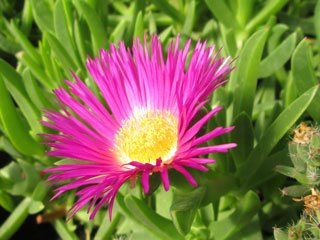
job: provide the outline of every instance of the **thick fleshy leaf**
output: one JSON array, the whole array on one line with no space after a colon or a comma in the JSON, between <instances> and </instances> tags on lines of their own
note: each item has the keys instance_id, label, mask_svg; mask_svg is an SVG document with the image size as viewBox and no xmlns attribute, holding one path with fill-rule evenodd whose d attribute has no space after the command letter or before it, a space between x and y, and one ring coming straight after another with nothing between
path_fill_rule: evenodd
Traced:
<instances>
[{"instance_id":1,"label":"thick fleshy leaf","mask_svg":"<svg viewBox=\"0 0 320 240\"><path fill-rule=\"evenodd\" d=\"M279 228L275 227L274 230L274 236L275 240L288 240L288 233L286 231L282 230Z\"/></svg>"},{"instance_id":2,"label":"thick fleshy leaf","mask_svg":"<svg viewBox=\"0 0 320 240\"><path fill-rule=\"evenodd\" d=\"M261 78L265 78L270 76L277 70L283 66L289 59L294 49L296 42L296 33L293 33L286 39L273 51L264 59L262 60L260 64L258 77Z\"/></svg>"},{"instance_id":3,"label":"thick fleshy leaf","mask_svg":"<svg viewBox=\"0 0 320 240\"><path fill-rule=\"evenodd\" d=\"M284 24L288 25L292 30L301 31L301 37L305 37L303 36L308 35L314 36L315 34L315 30L313 18L302 18L298 16L291 14L283 12L278 15L278 21L282 22Z\"/></svg>"},{"instance_id":4,"label":"thick fleshy leaf","mask_svg":"<svg viewBox=\"0 0 320 240\"><path fill-rule=\"evenodd\" d=\"M15 206L14 200L12 198L7 192L0 190L0 206L7 210L7 211L12 212L14 210Z\"/></svg>"},{"instance_id":5,"label":"thick fleshy leaf","mask_svg":"<svg viewBox=\"0 0 320 240\"><path fill-rule=\"evenodd\" d=\"M28 68L23 71L22 75L25 88L32 101L40 111L44 108L56 109L55 105L50 102L48 98L51 94L47 93L45 89L41 89L41 88L33 76ZM53 95L52 98L53 100ZM40 133L42 132L37 132Z\"/></svg>"},{"instance_id":6,"label":"thick fleshy leaf","mask_svg":"<svg viewBox=\"0 0 320 240\"><path fill-rule=\"evenodd\" d=\"M252 124L250 119L248 115L244 112L241 112L235 119L232 125L236 126L236 127L231 133L231 141L237 143L238 147L231 150L232 155L236 165L238 167L245 162L251 151L253 147L254 136Z\"/></svg>"},{"instance_id":7,"label":"thick fleshy leaf","mask_svg":"<svg viewBox=\"0 0 320 240\"><path fill-rule=\"evenodd\" d=\"M318 178L313 179L312 176L309 176L303 173L298 172L295 168L287 166L280 165L275 167L275 171L276 171L288 177L294 178L299 182L303 184L310 185L318 184L320 181Z\"/></svg>"},{"instance_id":8,"label":"thick fleshy leaf","mask_svg":"<svg viewBox=\"0 0 320 240\"><path fill-rule=\"evenodd\" d=\"M297 99L280 114L277 118L266 131L262 137L260 141L252 151L249 156L247 162L239 170L237 174L239 178L244 180L244 182L248 183L248 179L254 174L261 165L271 151L277 144L280 140L297 120L303 113L307 108L312 101L314 97L318 90L319 86L314 86Z\"/></svg>"},{"instance_id":9,"label":"thick fleshy leaf","mask_svg":"<svg viewBox=\"0 0 320 240\"><path fill-rule=\"evenodd\" d=\"M227 217L217 221L213 222L209 225L209 229L212 231L212 238L221 240L228 239L233 236L251 222L252 218L256 215L260 208L260 201L258 195L252 191L248 191L245 195L240 201L236 209L232 214Z\"/></svg>"},{"instance_id":10,"label":"thick fleshy leaf","mask_svg":"<svg viewBox=\"0 0 320 240\"><path fill-rule=\"evenodd\" d=\"M77 71L77 66L63 45L62 44L64 43L59 42L57 38L52 34L48 33L45 33L51 48L53 51L58 60L59 60L64 67L64 68L69 69L73 71Z\"/></svg>"},{"instance_id":11,"label":"thick fleshy leaf","mask_svg":"<svg viewBox=\"0 0 320 240\"><path fill-rule=\"evenodd\" d=\"M242 187L245 189L252 189L267 181L272 178L277 174L274 170L277 165L281 164L286 165L290 165L291 163L287 149L283 150L275 153L268 157L267 158L256 172L249 178L248 183L249 185Z\"/></svg>"},{"instance_id":12,"label":"thick fleshy leaf","mask_svg":"<svg viewBox=\"0 0 320 240\"><path fill-rule=\"evenodd\" d=\"M157 24L155 20L155 18L152 12L150 12L148 18L148 25L149 29L148 27L149 32L151 35L157 33Z\"/></svg>"},{"instance_id":13,"label":"thick fleshy leaf","mask_svg":"<svg viewBox=\"0 0 320 240\"><path fill-rule=\"evenodd\" d=\"M38 27L40 28L42 32L54 32L53 15L53 6L51 5L52 1L44 0L40 1L36 0L30 0L32 4L33 14L33 15Z\"/></svg>"},{"instance_id":14,"label":"thick fleshy leaf","mask_svg":"<svg viewBox=\"0 0 320 240\"><path fill-rule=\"evenodd\" d=\"M21 46L17 43L1 35L0 36L0 49L5 52L12 54L16 54L18 52L22 50Z\"/></svg>"},{"instance_id":15,"label":"thick fleshy leaf","mask_svg":"<svg viewBox=\"0 0 320 240\"><path fill-rule=\"evenodd\" d=\"M146 206L144 202L140 200L133 196L128 195L125 199L125 201L126 205L135 216L138 219L144 224L149 227L152 231L162 239L183 239L183 237L178 233L173 224L171 221L159 215L147 206Z\"/></svg>"},{"instance_id":16,"label":"thick fleshy leaf","mask_svg":"<svg viewBox=\"0 0 320 240\"><path fill-rule=\"evenodd\" d=\"M268 29L263 29L258 31L250 37L247 41L240 54L240 58L236 61L238 65L236 69L231 75L230 86L229 84L230 89L234 90L234 97L233 117L237 116L240 112L245 111L251 117L253 104L257 83L258 78L259 64L262 54L264 47L265 42L268 35Z\"/></svg>"},{"instance_id":17,"label":"thick fleshy leaf","mask_svg":"<svg viewBox=\"0 0 320 240\"><path fill-rule=\"evenodd\" d=\"M272 28L270 33L270 37L268 39L267 45L268 49L268 53L271 54L279 45L282 37L284 33L288 31L288 26L283 24L278 24L273 27Z\"/></svg>"},{"instance_id":18,"label":"thick fleshy leaf","mask_svg":"<svg viewBox=\"0 0 320 240\"><path fill-rule=\"evenodd\" d=\"M196 2L197 1L193 0L189 2L188 10L186 15L181 34L184 38L190 37L194 24L195 19L196 7Z\"/></svg>"},{"instance_id":19,"label":"thick fleshy leaf","mask_svg":"<svg viewBox=\"0 0 320 240\"><path fill-rule=\"evenodd\" d=\"M27 217L28 215L28 210L30 202L30 198L26 198L19 203L19 204L6 220L1 226L0 229L0 239L10 239L10 238L19 228Z\"/></svg>"},{"instance_id":20,"label":"thick fleshy leaf","mask_svg":"<svg viewBox=\"0 0 320 240\"><path fill-rule=\"evenodd\" d=\"M24 4L22 12L22 16L21 21L22 19L21 26L21 30L27 35L29 35L30 32L32 27L33 22L33 18L32 7L31 1L27 0L29 1L25 1Z\"/></svg>"},{"instance_id":21,"label":"thick fleshy leaf","mask_svg":"<svg viewBox=\"0 0 320 240\"><path fill-rule=\"evenodd\" d=\"M298 97L298 92L295 85L292 74L292 72L291 72L288 77L288 79L285 90L284 97L284 106L287 107Z\"/></svg>"},{"instance_id":22,"label":"thick fleshy leaf","mask_svg":"<svg viewBox=\"0 0 320 240\"><path fill-rule=\"evenodd\" d=\"M280 165L278 165L277 167L276 165L275 171L277 171L279 173L289 177L294 178L296 177L297 173L296 169L292 167Z\"/></svg>"},{"instance_id":23,"label":"thick fleshy leaf","mask_svg":"<svg viewBox=\"0 0 320 240\"><path fill-rule=\"evenodd\" d=\"M27 196L31 195L33 191L39 182L40 180L40 176L38 172L34 167L33 165L25 161L19 160L18 161L18 162L22 169L25 176L25 178L21 181L15 183L10 191L13 195L23 196Z\"/></svg>"},{"instance_id":24,"label":"thick fleshy leaf","mask_svg":"<svg viewBox=\"0 0 320 240\"><path fill-rule=\"evenodd\" d=\"M77 9L80 13L85 18L88 25L90 29L92 40L93 47L95 55L98 56L100 48L102 48L106 49L108 46L108 42L107 35L105 29L105 27L102 22L99 15L84 1L75 1L74 3Z\"/></svg>"},{"instance_id":25,"label":"thick fleshy leaf","mask_svg":"<svg viewBox=\"0 0 320 240\"><path fill-rule=\"evenodd\" d=\"M56 37L68 52L74 63L77 63L78 66L82 66L82 65L78 51L75 50L75 45L72 38L72 27L73 29L72 23L67 20L71 17L72 19L72 13L69 12L70 8L69 5L68 7L69 1L67 0L59 0L55 3L54 14L54 27L56 35Z\"/></svg>"},{"instance_id":26,"label":"thick fleshy leaf","mask_svg":"<svg viewBox=\"0 0 320 240\"><path fill-rule=\"evenodd\" d=\"M21 174L22 176L22 170L18 163L12 161L12 162L8 164L0 170L0 183L1 189L8 191L10 191L11 190L14 183L19 181L23 180Z\"/></svg>"},{"instance_id":27,"label":"thick fleshy leaf","mask_svg":"<svg viewBox=\"0 0 320 240\"><path fill-rule=\"evenodd\" d=\"M142 11L139 11L139 12L136 19L134 31L134 37L139 37L139 39L143 39L144 31L143 19L144 17Z\"/></svg>"},{"instance_id":28,"label":"thick fleshy leaf","mask_svg":"<svg viewBox=\"0 0 320 240\"><path fill-rule=\"evenodd\" d=\"M119 223L123 218L121 214L119 213L116 214L111 223L107 228L104 223L107 223L109 220L109 215L107 211L94 237L94 239L99 240L110 239L114 233L115 229L118 227Z\"/></svg>"},{"instance_id":29,"label":"thick fleshy leaf","mask_svg":"<svg viewBox=\"0 0 320 240\"><path fill-rule=\"evenodd\" d=\"M9 23L11 24L7 23L6 26L22 48L37 64L39 64L41 63L41 59L39 54L35 48L29 40L23 33L16 25L14 22Z\"/></svg>"},{"instance_id":30,"label":"thick fleshy leaf","mask_svg":"<svg viewBox=\"0 0 320 240\"><path fill-rule=\"evenodd\" d=\"M166 45L168 42L173 30L172 26L170 26L168 27L161 32L159 36L163 45Z\"/></svg>"},{"instance_id":31,"label":"thick fleshy leaf","mask_svg":"<svg viewBox=\"0 0 320 240\"><path fill-rule=\"evenodd\" d=\"M114 42L112 43L117 44L123 39L123 37L127 24L127 22L125 20L121 20L110 35L110 42Z\"/></svg>"},{"instance_id":32,"label":"thick fleshy leaf","mask_svg":"<svg viewBox=\"0 0 320 240\"><path fill-rule=\"evenodd\" d=\"M320 46L320 1L317 1L317 2L314 14L314 22L316 34L316 38L318 43L318 46Z\"/></svg>"},{"instance_id":33,"label":"thick fleshy leaf","mask_svg":"<svg viewBox=\"0 0 320 240\"><path fill-rule=\"evenodd\" d=\"M184 19L183 14L179 11L173 6L170 4L168 0L152 0L153 4L154 4L162 11L167 15L174 19L175 20L181 23L182 23Z\"/></svg>"},{"instance_id":34,"label":"thick fleshy leaf","mask_svg":"<svg viewBox=\"0 0 320 240\"><path fill-rule=\"evenodd\" d=\"M238 16L236 16L239 23L242 27L244 27L248 21L251 17L251 16L254 11L255 1L253 0L239 0L238 2L237 15Z\"/></svg>"},{"instance_id":35,"label":"thick fleshy leaf","mask_svg":"<svg viewBox=\"0 0 320 240\"><path fill-rule=\"evenodd\" d=\"M227 2L226 2L222 0L217 0L213 1L209 0L205 0L206 3L209 9L222 24L228 28L236 29L239 27L238 24L238 23L234 15L230 9L229 8Z\"/></svg>"},{"instance_id":36,"label":"thick fleshy leaf","mask_svg":"<svg viewBox=\"0 0 320 240\"><path fill-rule=\"evenodd\" d=\"M41 182L35 188L32 194L31 198L31 202L29 208L29 214L34 214L39 212L44 209L45 206L44 206L43 202L42 202L45 197L49 191L51 189Z\"/></svg>"},{"instance_id":37,"label":"thick fleshy leaf","mask_svg":"<svg viewBox=\"0 0 320 240\"><path fill-rule=\"evenodd\" d=\"M305 38L299 44L295 50L292 59L292 77L299 95L303 94L307 90L313 86L319 83L315 75L313 68L311 56L309 47ZM318 92L308 108L307 110L316 123L320 121L320 92Z\"/></svg>"},{"instance_id":38,"label":"thick fleshy leaf","mask_svg":"<svg viewBox=\"0 0 320 240\"><path fill-rule=\"evenodd\" d=\"M212 178L207 181L206 186L208 190L206 191L201 203L201 206L205 206L210 203L215 202L219 200L221 196L225 195L229 192L233 190L237 187L237 180L231 176L214 176L213 171L211 170L210 169L208 173L212 172L210 173L212 174L207 174ZM209 190L214 188L214 191Z\"/></svg>"},{"instance_id":39,"label":"thick fleshy leaf","mask_svg":"<svg viewBox=\"0 0 320 240\"><path fill-rule=\"evenodd\" d=\"M54 69L53 58L52 53L52 49L51 49L45 34L43 34L42 36L42 40L43 41L39 42L39 49L43 63L45 71L49 78L52 83L53 81L56 85L59 81L59 79L56 79L56 75Z\"/></svg>"},{"instance_id":40,"label":"thick fleshy leaf","mask_svg":"<svg viewBox=\"0 0 320 240\"><path fill-rule=\"evenodd\" d=\"M266 3L262 10L259 11L248 23L245 28L247 32L253 32L259 24L260 24L268 19L269 19L269 17L278 12L288 1L289 0L271 0Z\"/></svg>"},{"instance_id":41,"label":"thick fleshy leaf","mask_svg":"<svg viewBox=\"0 0 320 240\"><path fill-rule=\"evenodd\" d=\"M85 62L87 60L87 56L93 56L92 50L92 46L87 46L89 45L85 43L88 41L90 41L89 32L88 30L87 32L88 27L83 20L74 19L74 37L77 51L78 51L81 58L82 62Z\"/></svg>"},{"instance_id":42,"label":"thick fleshy leaf","mask_svg":"<svg viewBox=\"0 0 320 240\"><path fill-rule=\"evenodd\" d=\"M192 224L196 213L199 207L206 190L207 190L205 186L201 186L191 191L186 191L175 189L173 193L173 199L172 204L170 210L172 219L175 226L178 231L183 235L185 235L189 233Z\"/></svg>"},{"instance_id":43,"label":"thick fleshy leaf","mask_svg":"<svg viewBox=\"0 0 320 240\"><path fill-rule=\"evenodd\" d=\"M37 143L33 139L28 133L28 129L26 129L24 124L22 123L20 118L17 112L13 102L7 90L3 81L2 77L0 75L0 111L1 121L6 132L12 143L16 148L18 150L22 153L28 155L43 155L43 146Z\"/></svg>"},{"instance_id":44,"label":"thick fleshy leaf","mask_svg":"<svg viewBox=\"0 0 320 240\"><path fill-rule=\"evenodd\" d=\"M143 26L139 23L136 21L143 22L141 19L142 16L142 20L145 13L145 3L147 3L143 0L133 0L132 3L133 7L129 22L127 20L128 24L128 27L126 33L126 34L123 39L126 43L128 43L132 42L133 37L136 36L135 33L137 25ZM139 20L138 17L138 16L141 11L141 15ZM138 38L142 41L143 38ZM143 33L142 31L142 35L143 37Z\"/></svg>"},{"instance_id":45,"label":"thick fleshy leaf","mask_svg":"<svg viewBox=\"0 0 320 240\"><path fill-rule=\"evenodd\" d=\"M306 194L311 192L310 187L311 186L301 185L291 185L293 186L289 186L282 189L281 191L283 195L293 197L300 197L305 195Z\"/></svg>"},{"instance_id":46,"label":"thick fleshy leaf","mask_svg":"<svg viewBox=\"0 0 320 240\"><path fill-rule=\"evenodd\" d=\"M18 60L20 60L25 66L29 67L34 76L38 79L38 81L42 83L43 85L49 89L53 89L56 88L56 83L51 80L45 72L42 67L42 66L33 61L33 59L26 53L19 53L17 56Z\"/></svg>"},{"instance_id":47,"label":"thick fleshy leaf","mask_svg":"<svg viewBox=\"0 0 320 240\"><path fill-rule=\"evenodd\" d=\"M43 131L43 127L38 120L41 116L40 112L35 106L30 99L24 87L22 77L17 73L13 67L6 62L0 58L0 71L4 78L6 87L9 91L25 117L29 124L32 130L34 135Z\"/></svg>"},{"instance_id":48,"label":"thick fleshy leaf","mask_svg":"<svg viewBox=\"0 0 320 240\"><path fill-rule=\"evenodd\" d=\"M160 239L162 238L154 232L149 226L144 224L144 222L141 222L140 219L135 216L131 210L130 208L130 211L126 204L123 196L119 191L116 196L116 203L115 207L119 207L120 212L124 215L126 220L124 222L125 226L122 225L121 228L125 228L126 232L129 230L130 232L133 228L136 232L145 232L147 236L148 235L150 235L153 237L151 238ZM133 226L133 227L128 226L130 222Z\"/></svg>"},{"instance_id":49,"label":"thick fleshy leaf","mask_svg":"<svg viewBox=\"0 0 320 240\"><path fill-rule=\"evenodd\" d=\"M58 219L54 221L53 222L53 226L55 229L57 233L58 233L62 240L75 240L79 239L75 232L70 230L63 220L59 219Z\"/></svg>"},{"instance_id":50,"label":"thick fleshy leaf","mask_svg":"<svg viewBox=\"0 0 320 240\"><path fill-rule=\"evenodd\" d=\"M230 240L236 240L240 239L247 240L263 240L263 236L262 234L260 225L261 225L259 217L259 216L258 212L253 218L251 222L246 226L230 238L227 239Z\"/></svg>"},{"instance_id":51,"label":"thick fleshy leaf","mask_svg":"<svg viewBox=\"0 0 320 240\"><path fill-rule=\"evenodd\" d=\"M239 49L241 48L238 48L235 34L234 30L232 28L228 28L226 27L222 24L220 24L221 30L221 36L223 41L223 45L227 54L228 55L232 57L236 57L236 55Z\"/></svg>"},{"instance_id":52,"label":"thick fleshy leaf","mask_svg":"<svg viewBox=\"0 0 320 240\"><path fill-rule=\"evenodd\" d=\"M1 136L0 139L0 145L1 150L3 150L10 155L15 158L21 158L22 156L18 151L12 144L9 139L5 136Z\"/></svg>"}]
</instances>

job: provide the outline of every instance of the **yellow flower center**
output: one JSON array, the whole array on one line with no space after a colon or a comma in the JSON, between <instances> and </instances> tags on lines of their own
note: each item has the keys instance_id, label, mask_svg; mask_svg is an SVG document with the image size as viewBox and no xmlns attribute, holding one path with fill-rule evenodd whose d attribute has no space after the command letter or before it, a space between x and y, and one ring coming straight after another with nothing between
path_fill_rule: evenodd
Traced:
<instances>
[{"instance_id":1,"label":"yellow flower center","mask_svg":"<svg viewBox=\"0 0 320 240\"><path fill-rule=\"evenodd\" d=\"M121 160L127 163L133 161L137 161L143 163L148 163L155 164L157 159L160 158L164 161L170 160L175 154L177 146L177 119L167 111L163 113L159 111L153 111L149 110L142 113L136 113L128 120L122 122L122 126L118 131L115 137L115 149Z\"/></svg>"}]
</instances>

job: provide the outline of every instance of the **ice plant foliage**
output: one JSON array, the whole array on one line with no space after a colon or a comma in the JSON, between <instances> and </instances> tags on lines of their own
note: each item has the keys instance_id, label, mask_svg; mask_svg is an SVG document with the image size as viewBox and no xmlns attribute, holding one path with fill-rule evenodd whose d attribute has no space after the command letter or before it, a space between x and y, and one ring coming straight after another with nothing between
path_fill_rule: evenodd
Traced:
<instances>
[{"instance_id":1,"label":"ice plant foliage","mask_svg":"<svg viewBox=\"0 0 320 240\"><path fill-rule=\"evenodd\" d=\"M54 91L62 112L45 109L45 116L50 121L42 121L44 125L57 130L61 134L44 134L47 144L54 149L48 155L84 160L83 164L75 164L61 165L44 171L49 172L56 172L47 179L53 184L66 180L76 179L57 188L54 198L71 189L82 188L76 194L79 198L70 210L70 218L82 207L90 203L88 213L93 209L90 218L94 217L97 211L102 205L109 206L110 217L116 193L126 180L135 180L137 176L141 176L141 182L145 193L149 192L149 176L154 172L159 172L166 192L169 188L168 168L172 168L183 174L194 187L197 183L184 167L194 168L204 171L208 170L203 164L214 163L216 160L198 157L215 152L226 152L237 145L233 143L203 147L198 145L227 132L231 131L234 127L218 127L202 136L196 136L202 126L222 108L216 107L191 126L190 122L201 108L209 101L208 96L218 87L227 81L225 77L232 71L230 58L218 58L219 53L213 54L215 47L206 48L206 43L197 42L188 67L186 69L186 61L191 41L188 41L183 49L179 49L179 35L169 47L166 61L163 56L160 39L155 34L151 38L151 48L149 52L146 37L143 46L138 38L133 43L132 51L121 42L118 49L114 45L110 45L110 51L100 50L100 59L88 60L87 67L108 106L108 110L80 79L74 74L75 82L65 81L69 88L69 92L61 87Z\"/></svg>"}]
</instances>

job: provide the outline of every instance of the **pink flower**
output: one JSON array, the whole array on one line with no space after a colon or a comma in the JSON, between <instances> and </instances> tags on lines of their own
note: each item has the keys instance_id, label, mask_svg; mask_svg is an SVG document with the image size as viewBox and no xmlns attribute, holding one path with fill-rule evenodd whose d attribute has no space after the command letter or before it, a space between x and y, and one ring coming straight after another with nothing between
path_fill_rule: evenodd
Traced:
<instances>
[{"instance_id":1,"label":"pink flower","mask_svg":"<svg viewBox=\"0 0 320 240\"><path fill-rule=\"evenodd\" d=\"M188 126L203 105L209 101L208 96L218 87L227 81L223 79L231 72L229 59L218 58L219 51L213 56L214 46L206 49L206 43L198 42L191 58L189 65L186 69L186 60L191 41L189 40L183 50L179 50L179 37L169 47L166 62L163 57L161 43L157 36L153 35L151 39L151 52L150 54L145 36L143 47L138 38L133 44L132 51L121 42L118 50L114 45L110 45L110 52L100 50L100 58L90 59L87 63L87 68L95 81L105 102L101 102L77 76L73 74L76 82L65 81L69 88L69 93L61 87L54 91L63 113L45 109L45 115L49 122L42 121L43 124L60 132L60 134L43 134L49 142L45 143L55 149L47 153L47 155L83 160L83 164L61 165L44 171L49 172L58 172L51 175L48 179L53 184L70 179L75 180L57 188L54 198L71 189L82 188L75 195L80 196L69 212L73 211L70 218L82 207L90 202L89 210L95 206L90 216L91 220L102 205L109 206L110 219L115 196L120 187L129 179L133 180L140 175L143 188L146 194L149 190L149 175L153 172L160 172L164 188L167 192L169 188L168 168L172 168L183 174L194 187L197 183L184 167L194 168L204 171L208 170L203 164L215 163L214 159L200 158L198 156L216 152L226 152L231 148L236 147L236 143L231 143L213 146L198 147L198 145L227 132L231 131L233 127L224 128L218 127L202 136L195 137L201 127L222 108L217 106L192 126Z\"/></svg>"}]
</instances>

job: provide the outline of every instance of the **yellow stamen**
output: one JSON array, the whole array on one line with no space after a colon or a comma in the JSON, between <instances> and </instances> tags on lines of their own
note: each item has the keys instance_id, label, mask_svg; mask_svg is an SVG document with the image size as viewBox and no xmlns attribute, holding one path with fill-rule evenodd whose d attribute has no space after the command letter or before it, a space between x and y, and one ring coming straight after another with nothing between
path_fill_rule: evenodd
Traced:
<instances>
[{"instance_id":1,"label":"yellow stamen","mask_svg":"<svg viewBox=\"0 0 320 240\"><path fill-rule=\"evenodd\" d=\"M137 161L143 163L148 163L155 164L157 159L160 158L164 161L170 160L176 152L177 144L177 119L168 111L164 112L147 110L143 112L137 113L128 120L122 122L122 126L118 131L115 137L115 149L121 160L127 163L133 161Z\"/></svg>"}]
</instances>

